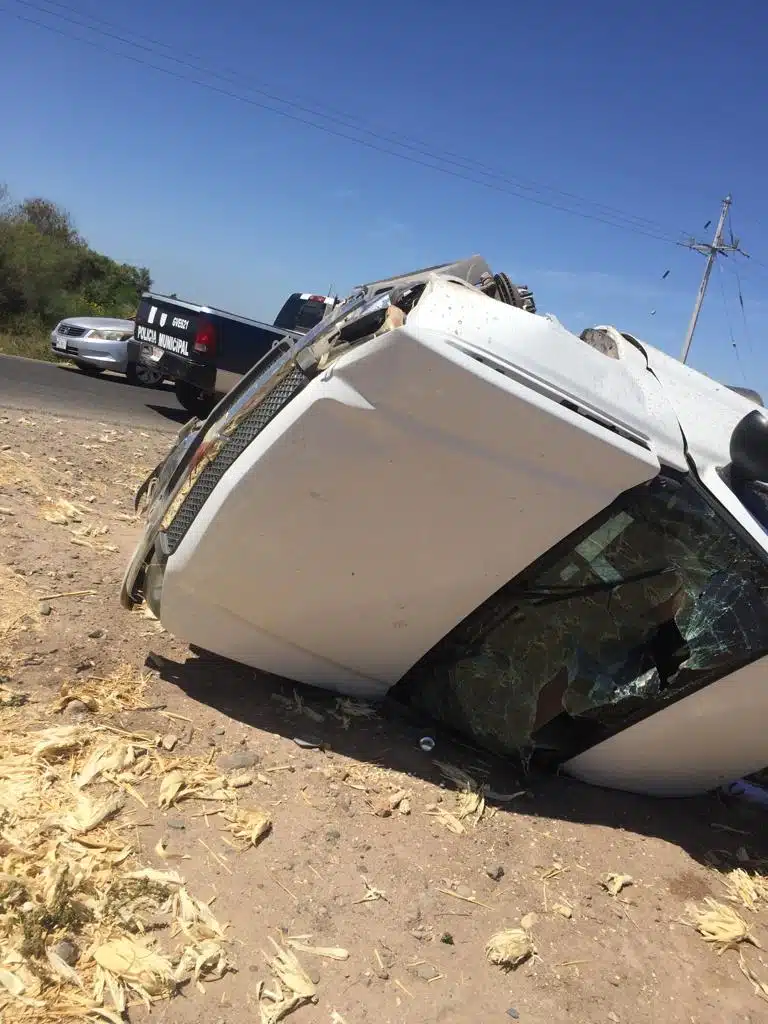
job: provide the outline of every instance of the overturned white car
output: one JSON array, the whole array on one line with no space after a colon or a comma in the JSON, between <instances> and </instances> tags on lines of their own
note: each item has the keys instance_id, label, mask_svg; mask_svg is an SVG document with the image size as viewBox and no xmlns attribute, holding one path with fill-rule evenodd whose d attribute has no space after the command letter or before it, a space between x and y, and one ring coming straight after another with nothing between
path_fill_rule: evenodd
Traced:
<instances>
[{"instance_id":1,"label":"overturned white car","mask_svg":"<svg viewBox=\"0 0 768 1024\"><path fill-rule=\"evenodd\" d=\"M363 287L294 346L278 345L202 423L191 422L139 493L150 492L147 529L126 573L121 600L129 607L144 598L170 632L213 652L290 679L373 700L390 692L495 752L544 756L578 779L618 788L673 796L704 791L768 765L768 498L768 417L759 403L692 370L614 327L593 328L576 337L552 318L535 315L531 298L478 257Z\"/></svg>"}]
</instances>

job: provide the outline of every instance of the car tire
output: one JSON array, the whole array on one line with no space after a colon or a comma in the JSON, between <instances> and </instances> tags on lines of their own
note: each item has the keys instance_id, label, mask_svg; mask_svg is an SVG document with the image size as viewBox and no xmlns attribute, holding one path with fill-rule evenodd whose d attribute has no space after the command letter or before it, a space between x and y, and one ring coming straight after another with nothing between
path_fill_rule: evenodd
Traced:
<instances>
[{"instance_id":1,"label":"car tire","mask_svg":"<svg viewBox=\"0 0 768 1024\"><path fill-rule=\"evenodd\" d=\"M176 396L182 407L196 417L205 419L216 405L215 397L184 381L177 381L175 385Z\"/></svg>"},{"instance_id":2,"label":"car tire","mask_svg":"<svg viewBox=\"0 0 768 1024\"><path fill-rule=\"evenodd\" d=\"M162 372L149 366L142 364L130 363L126 369L126 378L131 385L135 386L151 388L159 386L162 382L164 378Z\"/></svg>"},{"instance_id":3,"label":"car tire","mask_svg":"<svg viewBox=\"0 0 768 1024\"><path fill-rule=\"evenodd\" d=\"M99 376L104 372L104 368L85 364L76 364L79 371L88 376L93 377Z\"/></svg>"}]
</instances>

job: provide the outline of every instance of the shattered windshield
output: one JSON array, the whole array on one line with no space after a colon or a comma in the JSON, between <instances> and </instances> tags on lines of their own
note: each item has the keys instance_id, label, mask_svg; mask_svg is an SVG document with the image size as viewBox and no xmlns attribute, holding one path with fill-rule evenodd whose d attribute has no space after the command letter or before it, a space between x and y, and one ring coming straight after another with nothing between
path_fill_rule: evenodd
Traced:
<instances>
[{"instance_id":1,"label":"shattered windshield","mask_svg":"<svg viewBox=\"0 0 768 1024\"><path fill-rule=\"evenodd\" d=\"M663 475L623 496L586 530L500 590L459 625L422 659L400 684L410 704L501 754L531 752L536 746L572 748L586 731L613 730L682 696L708 681L768 653L768 568L688 478Z\"/></svg>"}]
</instances>

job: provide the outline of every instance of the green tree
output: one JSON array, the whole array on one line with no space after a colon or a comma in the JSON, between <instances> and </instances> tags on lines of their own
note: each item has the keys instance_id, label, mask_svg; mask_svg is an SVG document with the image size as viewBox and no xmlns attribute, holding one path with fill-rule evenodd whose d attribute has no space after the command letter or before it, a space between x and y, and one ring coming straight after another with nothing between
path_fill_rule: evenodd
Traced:
<instances>
[{"instance_id":1,"label":"green tree","mask_svg":"<svg viewBox=\"0 0 768 1024\"><path fill-rule=\"evenodd\" d=\"M41 197L27 198L18 206L16 215L21 222L30 224L46 237L66 244L77 245L85 244L77 233L73 225L69 214L54 203Z\"/></svg>"},{"instance_id":2,"label":"green tree","mask_svg":"<svg viewBox=\"0 0 768 1024\"><path fill-rule=\"evenodd\" d=\"M49 330L55 321L69 315L84 314L133 317L140 295L151 288L151 276L147 268L118 263L107 256L90 248L77 231L68 212L47 199L36 197L14 204L6 188L0 185L0 330L29 333Z\"/></svg>"}]
</instances>

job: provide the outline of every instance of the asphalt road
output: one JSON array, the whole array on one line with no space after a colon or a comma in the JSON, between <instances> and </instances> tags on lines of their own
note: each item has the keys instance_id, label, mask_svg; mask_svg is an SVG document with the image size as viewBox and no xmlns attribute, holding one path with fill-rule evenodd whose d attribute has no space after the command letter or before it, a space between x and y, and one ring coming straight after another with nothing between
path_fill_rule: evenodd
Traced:
<instances>
[{"instance_id":1,"label":"asphalt road","mask_svg":"<svg viewBox=\"0 0 768 1024\"><path fill-rule=\"evenodd\" d=\"M0 411L13 410L43 412L147 429L174 432L190 417L179 405L171 388L147 389L129 385L123 376L105 374L97 378L91 378L72 368L57 364L0 355Z\"/></svg>"}]
</instances>

